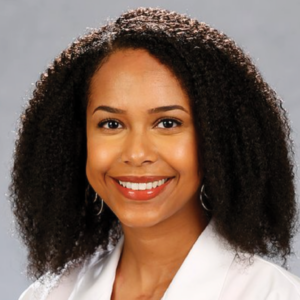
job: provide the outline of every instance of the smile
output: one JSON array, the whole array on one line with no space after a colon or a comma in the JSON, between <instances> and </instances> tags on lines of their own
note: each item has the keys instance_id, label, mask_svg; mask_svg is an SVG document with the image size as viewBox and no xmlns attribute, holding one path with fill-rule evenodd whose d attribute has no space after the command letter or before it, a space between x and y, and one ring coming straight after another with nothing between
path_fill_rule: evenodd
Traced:
<instances>
[{"instance_id":1,"label":"smile","mask_svg":"<svg viewBox=\"0 0 300 300\"><path fill-rule=\"evenodd\" d=\"M169 178L165 178L160 180L151 182L143 183L128 182L122 181L119 180L118 183L122 186L128 189L137 190L150 190L158 187L164 184Z\"/></svg>"},{"instance_id":2,"label":"smile","mask_svg":"<svg viewBox=\"0 0 300 300\"><path fill-rule=\"evenodd\" d=\"M114 182L118 190L122 195L128 199L133 200L149 200L155 198L161 194L167 187L170 183L174 177L154 176L137 177L131 176L123 176L118 178L114 178L113 182Z\"/></svg>"}]
</instances>

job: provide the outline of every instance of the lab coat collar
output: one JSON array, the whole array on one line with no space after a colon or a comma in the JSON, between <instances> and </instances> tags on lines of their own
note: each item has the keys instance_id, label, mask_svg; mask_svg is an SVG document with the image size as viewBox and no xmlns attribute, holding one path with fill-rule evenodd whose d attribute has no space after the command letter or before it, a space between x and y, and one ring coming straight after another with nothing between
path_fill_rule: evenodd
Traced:
<instances>
[{"instance_id":1,"label":"lab coat collar","mask_svg":"<svg viewBox=\"0 0 300 300\"><path fill-rule=\"evenodd\" d=\"M108 254L96 255L90 263L83 267L82 273L78 277L79 279L69 299L70 300L110 300L113 286L115 278L116 271L123 247L124 239L123 235L118 242L115 248Z\"/></svg>"},{"instance_id":2,"label":"lab coat collar","mask_svg":"<svg viewBox=\"0 0 300 300\"><path fill-rule=\"evenodd\" d=\"M197 300L201 299L210 300L218 300L221 293L222 287L229 269L235 258L235 252L230 247L228 243L217 234L214 228L215 226L213 220L212 220L201 234L190 251L171 283L169 287L166 291L162 300L184 300L182 299Z\"/></svg>"},{"instance_id":3,"label":"lab coat collar","mask_svg":"<svg viewBox=\"0 0 300 300\"><path fill-rule=\"evenodd\" d=\"M162 300L181 300L185 299L194 300L198 299L213 300L218 299L228 271L235 257L235 252L231 250L228 244L218 235L214 229L214 223L212 220L196 241L165 293ZM82 277L78 282L69 300L109 300L111 296L114 281L117 267L122 250L124 241L123 236L114 249L114 250L92 266L87 267Z\"/></svg>"}]
</instances>

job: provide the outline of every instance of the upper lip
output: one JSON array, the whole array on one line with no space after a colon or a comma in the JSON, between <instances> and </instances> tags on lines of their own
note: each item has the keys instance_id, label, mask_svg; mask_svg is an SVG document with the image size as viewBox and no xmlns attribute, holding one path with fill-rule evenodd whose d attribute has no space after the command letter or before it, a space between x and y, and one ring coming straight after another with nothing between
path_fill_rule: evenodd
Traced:
<instances>
[{"instance_id":1,"label":"upper lip","mask_svg":"<svg viewBox=\"0 0 300 300\"><path fill-rule=\"evenodd\" d=\"M114 178L114 179L125 182L143 183L156 181L167 178L172 178L169 176L117 176L112 178Z\"/></svg>"}]
</instances>

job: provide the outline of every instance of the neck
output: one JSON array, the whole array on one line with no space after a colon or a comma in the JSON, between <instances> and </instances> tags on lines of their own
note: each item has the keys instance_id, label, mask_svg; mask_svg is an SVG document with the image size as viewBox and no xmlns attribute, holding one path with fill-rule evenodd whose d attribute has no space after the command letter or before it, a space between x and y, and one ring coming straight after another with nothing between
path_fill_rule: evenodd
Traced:
<instances>
[{"instance_id":1,"label":"neck","mask_svg":"<svg viewBox=\"0 0 300 300\"><path fill-rule=\"evenodd\" d=\"M179 216L175 215L167 220L151 227L143 228L133 228L123 225L123 230L125 238L123 252L118 268L118 273L134 277L141 286L149 286L149 278L151 278L153 285L157 285L160 281L171 281L174 276L197 239L206 226L208 221L201 208L197 205L197 207L188 207L185 211L181 211Z\"/></svg>"}]
</instances>

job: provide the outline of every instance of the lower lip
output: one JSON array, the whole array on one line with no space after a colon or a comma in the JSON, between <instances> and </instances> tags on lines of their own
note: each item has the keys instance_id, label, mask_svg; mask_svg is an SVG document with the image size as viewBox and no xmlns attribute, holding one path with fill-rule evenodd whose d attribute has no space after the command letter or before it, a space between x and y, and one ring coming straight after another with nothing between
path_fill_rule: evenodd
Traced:
<instances>
[{"instance_id":1,"label":"lower lip","mask_svg":"<svg viewBox=\"0 0 300 300\"><path fill-rule=\"evenodd\" d=\"M158 187L148 190L133 190L122 186L117 182L114 179L114 182L116 185L118 189L123 195L125 197L129 199L136 200L140 200L144 201L145 200L149 200L159 195L166 187L169 183L170 183L171 179L168 179L165 183Z\"/></svg>"}]
</instances>

